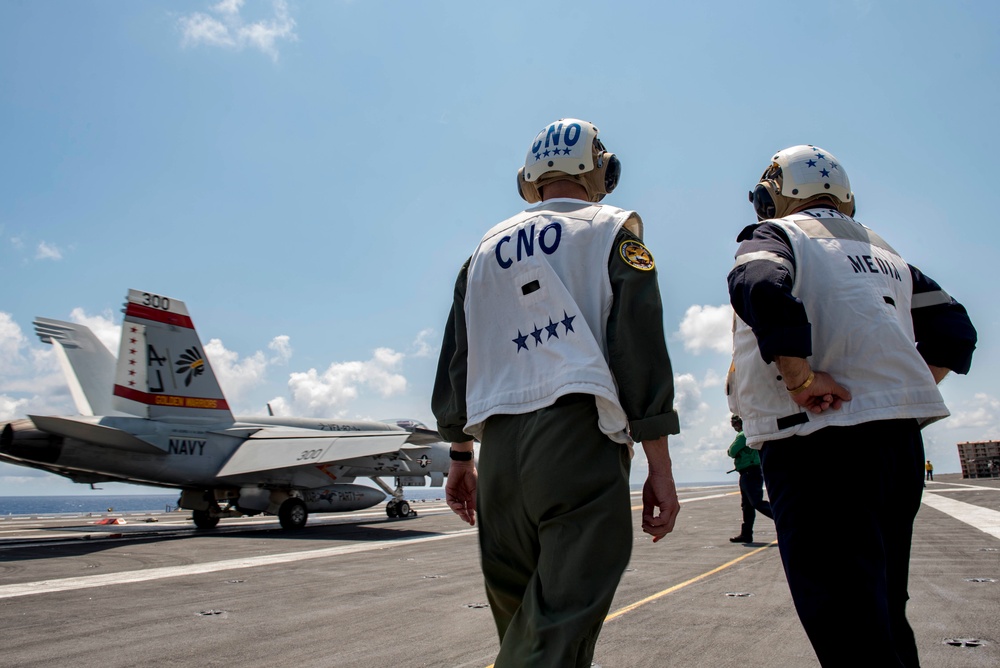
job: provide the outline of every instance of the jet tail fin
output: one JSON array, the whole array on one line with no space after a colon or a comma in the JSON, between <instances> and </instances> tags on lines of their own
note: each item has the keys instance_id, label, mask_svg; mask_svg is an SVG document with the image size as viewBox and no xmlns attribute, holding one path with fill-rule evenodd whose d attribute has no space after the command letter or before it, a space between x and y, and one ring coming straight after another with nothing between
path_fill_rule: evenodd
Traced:
<instances>
[{"instance_id":1,"label":"jet tail fin","mask_svg":"<svg viewBox=\"0 0 1000 668\"><path fill-rule=\"evenodd\" d=\"M151 418L203 418L215 421L232 421L232 414L184 303L175 299L130 289L125 306L121 343L114 383L114 407L134 415Z\"/></svg>"},{"instance_id":2,"label":"jet tail fin","mask_svg":"<svg viewBox=\"0 0 1000 668\"><path fill-rule=\"evenodd\" d=\"M100 341L87 326L68 322L39 317L33 321L36 333L42 342L52 344L55 350L78 412L84 416L121 414L112 407L112 387L114 383L116 361L113 355Z\"/></svg>"}]
</instances>

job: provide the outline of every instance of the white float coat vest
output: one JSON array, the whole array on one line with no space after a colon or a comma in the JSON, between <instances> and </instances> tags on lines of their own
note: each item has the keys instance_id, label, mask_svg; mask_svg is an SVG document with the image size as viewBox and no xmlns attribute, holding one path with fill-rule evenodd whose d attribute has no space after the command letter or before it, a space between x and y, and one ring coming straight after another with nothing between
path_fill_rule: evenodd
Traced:
<instances>
[{"instance_id":1,"label":"white float coat vest","mask_svg":"<svg viewBox=\"0 0 1000 668\"><path fill-rule=\"evenodd\" d=\"M523 414L549 406L570 392L595 395L601 431L617 442L631 443L626 431L627 422L607 360L606 327L612 303L612 291L607 267L616 234L634 212L573 199L557 198L546 201L493 227L484 237L470 260L464 306L468 333L467 420L465 432L481 440L484 421L493 414Z\"/></svg>"},{"instance_id":2,"label":"white float coat vest","mask_svg":"<svg viewBox=\"0 0 1000 668\"><path fill-rule=\"evenodd\" d=\"M735 317L733 373L729 408L742 418L748 445L759 449L765 442L794 435L806 435L828 426L848 426L876 420L915 418L923 425L950 415L930 371L916 349L911 315L912 277L907 263L876 233L833 209L815 209L768 222L782 228L789 238L795 259L792 294L802 302L812 327L812 354L808 360L813 370L826 372L851 392L852 400L844 402L839 410L828 409L819 415L807 412L793 402L775 364L764 364L753 331L739 317ZM779 256L765 257L753 253L737 257L737 264L761 259L789 264Z\"/></svg>"}]
</instances>

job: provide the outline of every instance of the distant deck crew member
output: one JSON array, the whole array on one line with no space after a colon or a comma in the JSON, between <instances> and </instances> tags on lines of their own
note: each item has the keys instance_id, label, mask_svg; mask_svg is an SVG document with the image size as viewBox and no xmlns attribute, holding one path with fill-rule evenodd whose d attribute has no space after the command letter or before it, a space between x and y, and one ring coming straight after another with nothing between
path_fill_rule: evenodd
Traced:
<instances>
[{"instance_id":1,"label":"distant deck crew member","mask_svg":"<svg viewBox=\"0 0 1000 668\"><path fill-rule=\"evenodd\" d=\"M930 460L928 459L925 464L925 479L928 480L933 481L933 473L934 467Z\"/></svg>"},{"instance_id":2,"label":"distant deck crew member","mask_svg":"<svg viewBox=\"0 0 1000 668\"><path fill-rule=\"evenodd\" d=\"M519 195L533 206L491 228L459 273L445 331L432 405L441 435L454 443L446 491L448 505L470 525L479 513L481 558L488 597L501 642L496 668L590 666L602 623L631 554L632 534L629 488L631 442L642 442L650 470L643 491L642 529L657 540L672 531L679 508L668 449L667 435L679 433L654 257L642 243L642 222L637 213L598 203L618 185L619 158L605 150L593 123L566 117L547 126L534 138L518 177ZM481 441L478 470L473 459L473 439Z\"/></svg>"},{"instance_id":3,"label":"distant deck crew member","mask_svg":"<svg viewBox=\"0 0 1000 668\"><path fill-rule=\"evenodd\" d=\"M741 418L735 414L731 418L731 425L738 433L726 454L734 460L734 470L738 472L741 497L742 523L740 533L729 539L731 543L753 543L753 529L757 512L773 519L770 503L763 498L763 480L758 451L747 446Z\"/></svg>"},{"instance_id":4,"label":"distant deck crew member","mask_svg":"<svg viewBox=\"0 0 1000 668\"><path fill-rule=\"evenodd\" d=\"M760 449L763 472L776 523L780 553L797 612L822 666L870 665L918 667L917 647L905 614L912 525L922 496L923 426L949 414L937 386L949 371L968 373L977 335L965 309L921 271L910 265L877 233L854 220L855 199L842 163L820 147L800 145L776 152L750 196L760 222L741 231L734 269L728 275L731 302L735 311L733 411L741 415L749 446ZM848 457L853 461L851 477L824 475L832 460ZM834 509L848 512L838 500L850 499L850 535L844 535Z\"/></svg>"}]
</instances>

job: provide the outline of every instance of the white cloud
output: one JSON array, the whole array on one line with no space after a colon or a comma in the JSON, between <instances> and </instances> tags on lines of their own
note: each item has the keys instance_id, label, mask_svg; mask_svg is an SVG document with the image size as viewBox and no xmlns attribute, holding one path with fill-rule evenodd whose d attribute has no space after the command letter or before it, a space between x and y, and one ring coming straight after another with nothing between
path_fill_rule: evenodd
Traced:
<instances>
[{"instance_id":1,"label":"white cloud","mask_svg":"<svg viewBox=\"0 0 1000 668\"><path fill-rule=\"evenodd\" d=\"M28 413L50 414L71 412L68 390L51 347L39 345L32 347L20 327L8 313L0 312L0 412L0 419L7 420L24 417Z\"/></svg>"},{"instance_id":2,"label":"white cloud","mask_svg":"<svg viewBox=\"0 0 1000 668\"><path fill-rule=\"evenodd\" d=\"M407 385L407 378L396 372L405 356L388 348L377 348L370 360L333 363L321 374L314 369L290 374L288 386L292 396L291 403L281 400L271 401L272 408L281 414L292 414L304 416L343 416L349 403L358 398L361 388L374 390L384 398L405 392Z\"/></svg>"},{"instance_id":3,"label":"white cloud","mask_svg":"<svg viewBox=\"0 0 1000 668\"><path fill-rule=\"evenodd\" d=\"M25 362L21 350L28 342L19 325L15 322L10 314L0 311L0 366L8 372L13 368L20 366Z\"/></svg>"},{"instance_id":4,"label":"white cloud","mask_svg":"<svg viewBox=\"0 0 1000 668\"><path fill-rule=\"evenodd\" d=\"M730 305L710 306L693 305L687 309L678 330L672 337L683 341L684 349L697 355L704 351L730 354L732 350L732 334L733 312Z\"/></svg>"},{"instance_id":5,"label":"white cloud","mask_svg":"<svg viewBox=\"0 0 1000 668\"><path fill-rule=\"evenodd\" d=\"M24 408L27 404L27 399L15 399L6 395L0 394L0 421L9 421L23 415Z\"/></svg>"},{"instance_id":6,"label":"white cloud","mask_svg":"<svg viewBox=\"0 0 1000 668\"><path fill-rule=\"evenodd\" d=\"M113 355L117 356L121 333L121 325L114 324L112 310L105 310L101 315L88 316L83 308L77 307L70 312L70 320L74 323L87 326L101 342L111 351Z\"/></svg>"},{"instance_id":7,"label":"white cloud","mask_svg":"<svg viewBox=\"0 0 1000 668\"><path fill-rule=\"evenodd\" d=\"M413 349L412 356L420 358L433 357L438 351L438 346L432 342L435 333L433 329L429 328L419 332L411 347Z\"/></svg>"},{"instance_id":8,"label":"white cloud","mask_svg":"<svg viewBox=\"0 0 1000 668\"><path fill-rule=\"evenodd\" d=\"M244 4L244 0L222 0L213 8L219 13L231 15L238 15L241 9Z\"/></svg>"},{"instance_id":9,"label":"white cloud","mask_svg":"<svg viewBox=\"0 0 1000 668\"><path fill-rule=\"evenodd\" d=\"M268 358L263 351L258 351L241 359L239 353L227 349L220 339L214 338L204 345L205 352L218 379L228 402L232 405L244 399L251 390L265 383L268 366L274 363L285 363L291 350L286 336L278 336L270 342L268 347L279 352L278 357Z\"/></svg>"},{"instance_id":10,"label":"white cloud","mask_svg":"<svg viewBox=\"0 0 1000 668\"><path fill-rule=\"evenodd\" d=\"M946 422L947 426L954 429L974 428L995 434L1000 433L1000 400L984 393L976 393L972 401L967 403L959 410L955 410L950 418Z\"/></svg>"},{"instance_id":11,"label":"white cloud","mask_svg":"<svg viewBox=\"0 0 1000 668\"><path fill-rule=\"evenodd\" d=\"M35 257L37 259L49 259L58 261L62 259L62 253L60 249L55 246L44 241L41 241L38 246Z\"/></svg>"},{"instance_id":12,"label":"white cloud","mask_svg":"<svg viewBox=\"0 0 1000 668\"><path fill-rule=\"evenodd\" d=\"M688 460L695 455L697 450L707 449L710 453L709 460L715 460L714 450L719 439L725 440L731 430L729 423L729 413L720 391L716 390L719 384L719 375L710 369L700 383L692 373L674 374L675 406L680 418L681 433L676 439ZM703 396L704 389L712 389L710 400ZM725 444L726 448L733 439L729 438ZM702 466L705 461L698 461Z\"/></svg>"},{"instance_id":13,"label":"white cloud","mask_svg":"<svg viewBox=\"0 0 1000 668\"><path fill-rule=\"evenodd\" d=\"M182 46L195 46L200 44L241 50L247 47L256 49L270 56L273 60L277 60L279 56L277 45L278 40L297 41L295 30L296 22L290 17L287 4L284 0L273 0L273 15L270 19L248 22L242 15L244 0L223 0L209 9L214 16L199 11L182 17L178 20L182 31Z\"/></svg>"},{"instance_id":14,"label":"white cloud","mask_svg":"<svg viewBox=\"0 0 1000 668\"><path fill-rule=\"evenodd\" d=\"M709 388L720 387L724 385L726 379L723 375L718 373L715 369L709 369L706 373L705 377L702 383L702 388Z\"/></svg>"},{"instance_id":15,"label":"white cloud","mask_svg":"<svg viewBox=\"0 0 1000 668\"><path fill-rule=\"evenodd\" d=\"M274 352L276 356L271 358L270 363L275 364L286 364L291 358L293 351L290 344L290 337L287 335L278 335L267 346Z\"/></svg>"},{"instance_id":16,"label":"white cloud","mask_svg":"<svg viewBox=\"0 0 1000 668\"><path fill-rule=\"evenodd\" d=\"M180 18L183 31L183 44L186 45L203 43L214 46L236 47L236 43L226 26L221 22L207 15L197 12L189 16Z\"/></svg>"}]
</instances>

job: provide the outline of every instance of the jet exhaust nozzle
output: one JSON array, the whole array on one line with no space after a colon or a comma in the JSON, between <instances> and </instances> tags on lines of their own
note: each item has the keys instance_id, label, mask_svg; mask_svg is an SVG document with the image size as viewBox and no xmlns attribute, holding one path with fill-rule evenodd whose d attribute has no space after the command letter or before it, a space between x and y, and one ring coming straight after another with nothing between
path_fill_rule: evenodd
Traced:
<instances>
[{"instance_id":1,"label":"jet exhaust nozzle","mask_svg":"<svg viewBox=\"0 0 1000 668\"><path fill-rule=\"evenodd\" d=\"M29 418L7 422L0 433L0 453L6 457L26 462L34 462L48 464L56 463L62 452L63 438L39 430Z\"/></svg>"}]
</instances>

